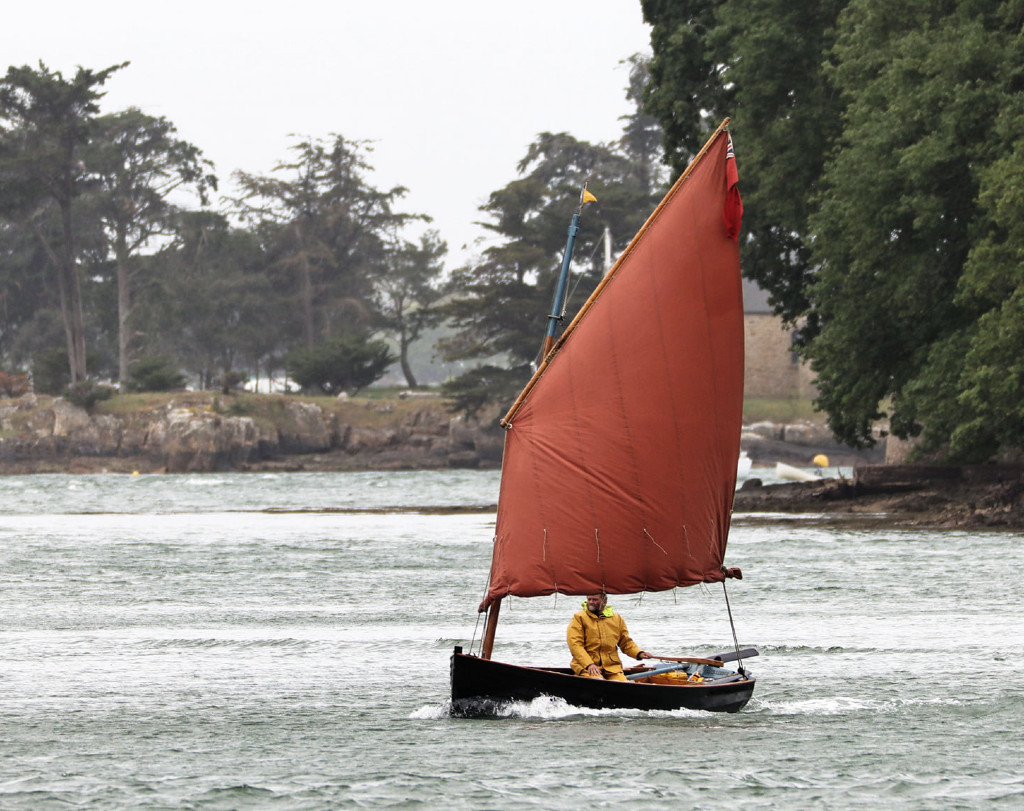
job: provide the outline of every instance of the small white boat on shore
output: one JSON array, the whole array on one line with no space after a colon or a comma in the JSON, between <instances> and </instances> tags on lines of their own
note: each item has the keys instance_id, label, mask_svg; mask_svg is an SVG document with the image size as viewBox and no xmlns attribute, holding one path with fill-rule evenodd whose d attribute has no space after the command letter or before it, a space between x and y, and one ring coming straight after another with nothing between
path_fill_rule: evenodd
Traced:
<instances>
[{"instance_id":1,"label":"small white boat on shore","mask_svg":"<svg viewBox=\"0 0 1024 811\"><path fill-rule=\"evenodd\" d=\"M737 467L737 478L740 479L746 478L750 474L752 466L752 460L749 456L746 451L741 451L739 457Z\"/></svg>"},{"instance_id":2,"label":"small white boat on shore","mask_svg":"<svg viewBox=\"0 0 1024 811\"><path fill-rule=\"evenodd\" d=\"M776 467L776 476L780 479L786 481L814 481L820 479L820 474L792 466L782 462L777 462Z\"/></svg>"}]
</instances>

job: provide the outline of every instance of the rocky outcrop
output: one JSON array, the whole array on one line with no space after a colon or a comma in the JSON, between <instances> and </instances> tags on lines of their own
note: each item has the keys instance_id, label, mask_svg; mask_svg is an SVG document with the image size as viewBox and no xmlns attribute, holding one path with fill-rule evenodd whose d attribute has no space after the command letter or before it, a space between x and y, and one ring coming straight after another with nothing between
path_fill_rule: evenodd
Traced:
<instances>
[{"instance_id":1,"label":"rocky outcrop","mask_svg":"<svg viewBox=\"0 0 1024 811\"><path fill-rule=\"evenodd\" d=\"M232 470L244 465L257 453L259 433L252 418L224 416L205 409L170 407L158 411L127 416L93 415L59 398L48 411L53 419L46 419L47 411L42 412L32 427L33 435L0 439L0 456L7 461L37 460L41 463L88 459L129 460L148 469L157 468L173 472Z\"/></svg>"},{"instance_id":2,"label":"rocky outcrop","mask_svg":"<svg viewBox=\"0 0 1024 811\"><path fill-rule=\"evenodd\" d=\"M75 470L137 470L179 472L276 469L303 470L411 469L453 467L495 467L500 465L502 430L452 418L436 404L426 404L409 414L393 418L388 404L375 405L368 421L379 426L345 424L315 403L283 399L273 426L249 417L218 413L211 406L195 407L170 403L164 408L121 416L92 415L60 398L47 408L37 409L35 399L3 402L0 406L0 472L17 473Z\"/></svg>"},{"instance_id":3,"label":"rocky outcrop","mask_svg":"<svg viewBox=\"0 0 1024 811\"><path fill-rule=\"evenodd\" d=\"M500 466L503 452L504 432L500 429L486 430L479 421L461 417L450 419L448 426L448 438L450 449L450 465L456 467Z\"/></svg>"},{"instance_id":4,"label":"rocky outcrop","mask_svg":"<svg viewBox=\"0 0 1024 811\"><path fill-rule=\"evenodd\" d=\"M1024 466L1016 464L988 464L971 466L890 465L865 465L857 468L853 479L824 479L813 481L763 485L758 479L747 480L735 495L734 513L750 516L759 513L806 513L816 522L876 524L918 526L1024 528Z\"/></svg>"},{"instance_id":5,"label":"rocky outcrop","mask_svg":"<svg viewBox=\"0 0 1024 811\"><path fill-rule=\"evenodd\" d=\"M451 416L436 397L421 396L390 401L368 399L360 404L346 400L334 407L288 397L260 401L259 410L247 411L254 402L183 393L162 407L120 415L91 414L60 398L42 408L34 395L0 401L0 472L14 473L106 470L183 472L239 470L354 470L423 469L453 467L494 469L501 465L504 435L494 414L476 419ZM740 444L757 466L781 461L807 466L817 453L826 453L832 466L852 466L880 460L882 449L864 452L837 445L823 426L807 422L759 422L745 427Z\"/></svg>"},{"instance_id":6,"label":"rocky outcrop","mask_svg":"<svg viewBox=\"0 0 1024 811\"><path fill-rule=\"evenodd\" d=\"M326 415L317 404L289 400L284 403L285 420L277 431L277 452L284 454L304 454L325 452L338 445L339 428L336 417Z\"/></svg>"},{"instance_id":7,"label":"rocky outcrop","mask_svg":"<svg viewBox=\"0 0 1024 811\"><path fill-rule=\"evenodd\" d=\"M170 472L200 472L237 469L247 463L257 446L258 434L254 421L247 417L225 417L207 412L196 413L188 409L173 409L164 420L155 422L147 436L145 449L151 453L155 451L162 455L165 469Z\"/></svg>"}]
</instances>

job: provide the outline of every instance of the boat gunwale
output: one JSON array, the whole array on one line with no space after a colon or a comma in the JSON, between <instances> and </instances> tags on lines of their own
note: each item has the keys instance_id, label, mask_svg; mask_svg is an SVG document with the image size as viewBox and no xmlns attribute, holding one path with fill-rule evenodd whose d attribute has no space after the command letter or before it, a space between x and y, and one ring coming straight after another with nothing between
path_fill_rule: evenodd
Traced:
<instances>
[{"instance_id":1,"label":"boat gunwale","mask_svg":"<svg viewBox=\"0 0 1024 811\"><path fill-rule=\"evenodd\" d=\"M463 653L453 653L452 657L461 657L467 660L473 660L498 666L543 673L556 676L563 676L569 679L579 679L584 683L611 685L636 685L652 687L683 687L712 689L713 688L727 688L732 689L745 684L756 684L756 678L723 668L727 672L734 675L742 675L743 679L735 681L715 683L711 681L703 682L692 682L676 684L664 684L638 681L640 680L623 682L605 679L601 680L595 679L589 680L572 672L570 668L558 667L546 667L516 664L493 659L487 659L473 654ZM623 672L644 672L633 668L629 668Z\"/></svg>"},{"instance_id":2,"label":"boat gunwale","mask_svg":"<svg viewBox=\"0 0 1024 811\"><path fill-rule=\"evenodd\" d=\"M682 687L720 687L730 685L737 685L747 682L755 682L756 679L733 670L715 666L715 668L730 676L741 676L741 679L724 682L717 682L713 679L706 677L700 682L681 682L677 684L641 681L644 678L661 676L665 673L647 673L646 668L626 668L623 673L640 677L627 683L649 686ZM582 677L572 672L569 668L529 666L493 660L497 664L529 670L575 677ZM481 658L471 655L467 655L471 658Z\"/></svg>"}]
</instances>

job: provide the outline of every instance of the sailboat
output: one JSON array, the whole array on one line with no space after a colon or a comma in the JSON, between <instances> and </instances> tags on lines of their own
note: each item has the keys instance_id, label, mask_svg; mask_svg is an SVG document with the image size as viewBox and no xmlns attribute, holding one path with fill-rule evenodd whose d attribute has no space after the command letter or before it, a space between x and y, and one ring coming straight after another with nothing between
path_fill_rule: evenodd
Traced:
<instances>
[{"instance_id":1,"label":"sailboat","mask_svg":"<svg viewBox=\"0 0 1024 811\"><path fill-rule=\"evenodd\" d=\"M487 616L478 654L456 647L451 658L451 712L456 715L487 713L506 703L550 696L583 707L738 711L750 700L756 680L743 663L758 651L740 648L733 629L734 649L710 656L654 656L663 662L626 669L627 682L579 677L568 668L536 667L495 661L492 656L501 603L507 598L550 595L635 594L724 582L741 571L724 565L740 448L744 361L742 300L737 239L742 208L736 187L735 158L726 119L706 143L558 339L553 338L564 309L565 282L583 203L594 199L585 188L572 221L540 366L502 421L505 445L489 582L479 611Z\"/></svg>"}]
</instances>

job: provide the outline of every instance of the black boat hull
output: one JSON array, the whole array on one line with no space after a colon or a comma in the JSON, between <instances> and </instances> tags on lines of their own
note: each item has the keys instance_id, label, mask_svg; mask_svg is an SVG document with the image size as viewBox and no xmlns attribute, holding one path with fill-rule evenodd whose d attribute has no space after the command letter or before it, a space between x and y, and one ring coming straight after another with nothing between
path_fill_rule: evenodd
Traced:
<instances>
[{"instance_id":1,"label":"black boat hull","mask_svg":"<svg viewBox=\"0 0 1024 811\"><path fill-rule=\"evenodd\" d=\"M755 681L751 676L731 683L673 685L620 682L583 678L574 675L567 669L530 668L502 663L456 652L451 656L452 714L460 716L492 715L503 705L513 701L530 701L541 696L559 697L571 705L599 709L673 710L684 709L718 712L737 712L747 704L753 693Z\"/></svg>"}]
</instances>

